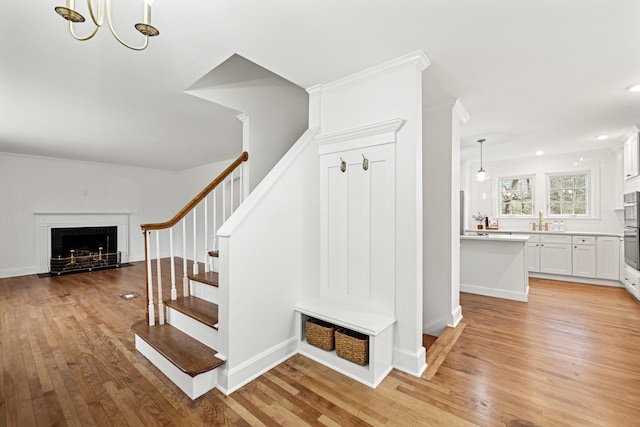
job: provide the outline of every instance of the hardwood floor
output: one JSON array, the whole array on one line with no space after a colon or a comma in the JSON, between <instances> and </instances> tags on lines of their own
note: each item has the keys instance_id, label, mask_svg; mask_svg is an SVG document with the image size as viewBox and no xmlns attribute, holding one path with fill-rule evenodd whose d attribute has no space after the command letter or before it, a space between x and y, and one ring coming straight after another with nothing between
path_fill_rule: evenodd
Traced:
<instances>
[{"instance_id":1,"label":"hardwood floor","mask_svg":"<svg viewBox=\"0 0 640 427\"><path fill-rule=\"evenodd\" d=\"M15 426L82 425L180 426L199 425L394 425L581 426L636 426L640 424L640 304L622 289L532 279L529 304L466 294L461 295L465 327L433 378L416 378L394 370L375 391L301 356L295 356L228 397L214 390L193 402L135 351L131 325L145 316L144 265L137 263L129 267L50 278L27 276L0 280L0 425ZM132 292L140 296L128 300L120 296Z\"/></svg>"}]
</instances>

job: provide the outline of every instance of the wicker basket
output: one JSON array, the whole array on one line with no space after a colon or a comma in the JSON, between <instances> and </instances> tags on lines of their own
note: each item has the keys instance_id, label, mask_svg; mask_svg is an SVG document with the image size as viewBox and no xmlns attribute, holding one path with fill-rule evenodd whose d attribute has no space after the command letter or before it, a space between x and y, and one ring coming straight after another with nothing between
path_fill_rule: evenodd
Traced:
<instances>
[{"instance_id":1,"label":"wicker basket","mask_svg":"<svg viewBox=\"0 0 640 427\"><path fill-rule=\"evenodd\" d=\"M309 318L306 322L306 339L308 343L312 345L327 351L332 351L335 346L334 333L336 329L335 325L329 323L315 318Z\"/></svg>"},{"instance_id":2,"label":"wicker basket","mask_svg":"<svg viewBox=\"0 0 640 427\"><path fill-rule=\"evenodd\" d=\"M335 340L336 354L340 357L363 366L368 364L369 350L369 336L358 332L343 328L341 328L335 331Z\"/></svg>"}]
</instances>

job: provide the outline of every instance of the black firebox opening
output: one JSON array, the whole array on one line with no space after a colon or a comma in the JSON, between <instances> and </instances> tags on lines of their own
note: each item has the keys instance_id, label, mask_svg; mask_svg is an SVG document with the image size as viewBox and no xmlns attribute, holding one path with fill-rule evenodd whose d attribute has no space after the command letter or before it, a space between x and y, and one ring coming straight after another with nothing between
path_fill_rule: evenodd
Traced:
<instances>
[{"instance_id":1,"label":"black firebox opening","mask_svg":"<svg viewBox=\"0 0 640 427\"><path fill-rule=\"evenodd\" d=\"M117 226L99 227L51 228L51 257L50 270L51 274L58 274L69 272L76 272L116 266L120 266L120 254L117 249Z\"/></svg>"}]
</instances>

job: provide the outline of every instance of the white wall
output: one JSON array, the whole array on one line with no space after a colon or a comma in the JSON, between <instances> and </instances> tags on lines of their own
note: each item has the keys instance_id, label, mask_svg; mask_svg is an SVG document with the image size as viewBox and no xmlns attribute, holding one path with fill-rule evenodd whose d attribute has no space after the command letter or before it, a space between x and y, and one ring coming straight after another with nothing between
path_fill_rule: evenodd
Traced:
<instances>
[{"instance_id":1,"label":"white wall","mask_svg":"<svg viewBox=\"0 0 640 427\"><path fill-rule=\"evenodd\" d=\"M238 55L234 54L202 78L185 92L225 106L243 113L239 117L243 123L243 150L249 152L248 171L248 186L250 192L260 182L308 127L308 117L309 99L305 90L264 68Z\"/></svg>"},{"instance_id":2,"label":"white wall","mask_svg":"<svg viewBox=\"0 0 640 427\"><path fill-rule=\"evenodd\" d=\"M491 174L491 180L483 183L476 182L473 177L480 164L474 161L463 165L465 172L464 188L466 192L466 205L465 219L469 228L475 228L477 223L470 217L479 211L493 218L498 215L498 178L533 174L535 178L535 215L528 218L499 218L499 225L501 229L531 230L531 223L538 220L537 215L539 209L546 213L546 182L545 173L589 171L592 178L593 218L563 218L568 230L575 231L593 231L621 233L623 226L622 212L620 208L622 203L622 186L620 182L622 174L621 156L618 151L605 150L553 156L547 155L493 162L485 157L483 167ZM543 221L553 223L554 219L546 217Z\"/></svg>"},{"instance_id":3,"label":"white wall","mask_svg":"<svg viewBox=\"0 0 640 427\"><path fill-rule=\"evenodd\" d=\"M297 352L298 340L294 333L294 308L301 297L317 296L319 289L319 179L320 175L317 148L313 139L313 132L309 131L299 140L250 195L220 230L220 286L221 300L228 303L220 303L220 352L228 358L224 373L219 379L222 388L230 393L251 379Z\"/></svg>"},{"instance_id":4,"label":"white wall","mask_svg":"<svg viewBox=\"0 0 640 427\"><path fill-rule=\"evenodd\" d=\"M174 172L114 165L0 153L0 278L36 273L38 260L36 249L36 213L129 213L129 261L144 259L143 238L139 225L143 223L167 221L221 171L230 161L180 172Z\"/></svg>"}]
</instances>

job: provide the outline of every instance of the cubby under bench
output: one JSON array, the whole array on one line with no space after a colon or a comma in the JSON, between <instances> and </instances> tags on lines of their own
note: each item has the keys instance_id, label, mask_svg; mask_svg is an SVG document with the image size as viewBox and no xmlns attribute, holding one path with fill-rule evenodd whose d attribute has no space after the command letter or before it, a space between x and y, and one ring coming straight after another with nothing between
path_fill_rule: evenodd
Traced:
<instances>
[{"instance_id":1,"label":"cubby under bench","mask_svg":"<svg viewBox=\"0 0 640 427\"><path fill-rule=\"evenodd\" d=\"M395 316L371 312L359 307L333 300L319 298L302 302L296 305L296 332L299 339L299 353L372 388L376 388L392 369L393 341L393 326L396 321ZM327 351L309 344L306 339L306 322L308 318L320 319L331 324L364 334L369 337L369 361L367 365L362 366L338 356L335 350Z\"/></svg>"}]
</instances>

